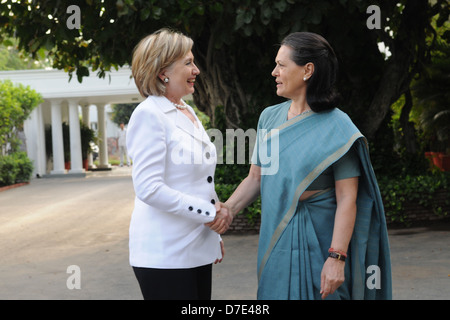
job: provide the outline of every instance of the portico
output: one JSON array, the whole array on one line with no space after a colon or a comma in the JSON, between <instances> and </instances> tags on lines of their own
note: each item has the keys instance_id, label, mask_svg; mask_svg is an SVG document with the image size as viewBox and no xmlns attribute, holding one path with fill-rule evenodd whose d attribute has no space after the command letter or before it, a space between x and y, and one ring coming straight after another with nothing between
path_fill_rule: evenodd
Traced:
<instances>
[{"instance_id":1,"label":"portico","mask_svg":"<svg viewBox=\"0 0 450 320\"><path fill-rule=\"evenodd\" d=\"M97 108L98 124L99 168L109 169L108 156L108 151L106 135L106 119L105 106L114 103L136 103L142 100L131 76L131 68L122 68L117 71L111 71L102 80L93 71L89 77L84 77L81 84L75 77L70 81L67 73L59 70L25 70L0 72L0 80L8 79L15 83L20 83L33 89L42 95L44 102L34 109L30 117L24 124L24 128L26 139L26 147L29 158L34 161L34 171L33 176L43 176L47 174L51 176L66 175L83 175L85 171L83 167L80 126L80 107L83 124L89 126L89 107ZM63 129L63 123L67 123L69 127L70 145L70 166L67 170L65 164ZM51 124L51 157L47 156L45 130ZM92 155L88 161L92 168Z\"/></svg>"}]
</instances>

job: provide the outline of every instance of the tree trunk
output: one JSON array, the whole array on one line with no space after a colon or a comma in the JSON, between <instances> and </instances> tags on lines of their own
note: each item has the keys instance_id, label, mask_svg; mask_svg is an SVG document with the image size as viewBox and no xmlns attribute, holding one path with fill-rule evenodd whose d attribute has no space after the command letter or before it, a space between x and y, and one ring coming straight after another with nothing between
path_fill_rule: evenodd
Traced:
<instances>
[{"instance_id":1,"label":"tree trunk","mask_svg":"<svg viewBox=\"0 0 450 320\"><path fill-rule=\"evenodd\" d=\"M417 70L411 67L415 60L416 62L422 59L424 54L425 39L423 35L428 24L427 7L427 0L409 0L406 5L402 15L403 19L399 27L395 40L392 41L392 56L386 68L383 73L379 86L369 107L368 112L370 116L362 125L361 129L368 138L373 138L382 121L386 116L392 103L396 101L400 96L408 90L411 79Z\"/></svg>"},{"instance_id":2,"label":"tree trunk","mask_svg":"<svg viewBox=\"0 0 450 320\"><path fill-rule=\"evenodd\" d=\"M403 130L403 136L405 144L406 152L410 154L416 154L417 150L417 146L416 139L414 124L409 121L409 117L413 104L412 100L411 91L408 89L405 94L405 103L402 109L400 117L400 124Z\"/></svg>"},{"instance_id":3,"label":"tree trunk","mask_svg":"<svg viewBox=\"0 0 450 320\"><path fill-rule=\"evenodd\" d=\"M205 52L201 52L201 48L194 46L194 54L196 58L196 63L199 68L201 73L196 82L196 91L194 94L194 101L199 110L206 113L210 118L212 127L218 127L220 117L224 116L226 128L239 128L243 117L247 113L248 104L246 96L238 78L236 65L234 55L226 51L227 47L224 46L219 49L214 49L214 33L212 32ZM222 111L223 115L219 114L218 107L223 107Z\"/></svg>"},{"instance_id":4,"label":"tree trunk","mask_svg":"<svg viewBox=\"0 0 450 320\"><path fill-rule=\"evenodd\" d=\"M380 84L369 107L367 120L362 125L361 129L364 135L371 139L373 138L380 125L385 118L393 102L397 100L405 90L405 86L409 85L409 71L410 63L408 55L403 56L401 57L397 56L393 58L386 68L381 79Z\"/></svg>"}]
</instances>

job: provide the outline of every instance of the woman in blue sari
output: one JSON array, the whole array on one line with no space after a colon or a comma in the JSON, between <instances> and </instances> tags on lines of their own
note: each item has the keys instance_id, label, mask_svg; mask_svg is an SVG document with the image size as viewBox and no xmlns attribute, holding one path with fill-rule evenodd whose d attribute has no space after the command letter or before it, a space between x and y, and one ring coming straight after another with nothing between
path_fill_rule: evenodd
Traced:
<instances>
[{"instance_id":1,"label":"woman in blue sari","mask_svg":"<svg viewBox=\"0 0 450 320\"><path fill-rule=\"evenodd\" d=\"M234 216L261 195L261 225L258 252L258 299L391 299L391 272L389 246L384 211L377 183L370 161L366 140L346 114L338 109L338 96L334 89L338 63L333 50L324 38L314 33L298 32L287 36L283 41L275 60L276 66L272 73L276 80L277 95L287 98L286 102L266 108L260 115L256 145L253 154L250 172L223 206ZM211 229L221 229L220 222L209 223Z\"/></svg>"}]
</instances>

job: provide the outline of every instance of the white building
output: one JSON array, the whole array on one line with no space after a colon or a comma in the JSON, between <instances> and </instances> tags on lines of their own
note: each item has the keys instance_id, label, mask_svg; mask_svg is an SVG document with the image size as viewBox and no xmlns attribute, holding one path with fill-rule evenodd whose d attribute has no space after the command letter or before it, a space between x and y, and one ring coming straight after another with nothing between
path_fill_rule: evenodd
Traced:
<instances>
[{"instance_id":1,"label":"white building","mask_svg":"<svg viewBox=\"0 0 450 320\"><path fill-rule=\"evenodd\" d=\"M106 115L105 106L120 103L137 103L143 100L136 87L129 68L122 68L117 71L112 71L101 80L93 71L89 77L84 77L82 83L79 83L75 75L70 82L67 72L57 70L32 70L4 71L0 72L0 80L8 79L15 83L20 83L33 89L42 95L44 102L34 109L30 117L24 124L28 157L34 162L34 171L33 176L38 175L43 176L47 174L54 175L77 174L83 174L84 170L82 162L81 139L79 122L80 114L84 123L90 125L92 121L91 114L93 114L98 126L99 168L109 168L108 157ZM62 122L68 122L70 129L70 154L71 166L69 170L65 170ZM45 127L51 123L53 161L48 161L45 149Z\"/></svg>"}]
</instances>

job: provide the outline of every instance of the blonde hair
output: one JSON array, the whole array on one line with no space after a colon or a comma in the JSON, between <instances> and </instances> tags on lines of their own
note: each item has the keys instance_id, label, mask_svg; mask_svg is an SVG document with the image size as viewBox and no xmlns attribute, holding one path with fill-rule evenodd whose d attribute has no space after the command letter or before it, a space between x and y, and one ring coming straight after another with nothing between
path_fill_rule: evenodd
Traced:
<instances>
[{"instance_id":1,"label":"blonde hair","mask_svg":"<svg viewBox=\"0 0 450 320\"><path fill-rule=\"evenodd\" d=\"M137 87L140 93L143 97L147 97L151 95L160 96L165 93L165 87L164 83L158 76L163 70L169 67L176 61L186 56L192 50L193 40L179 32L163 28L144 38L140 41L133 51L132 66L132 73Z\"/></svg>"}]
</instances>

